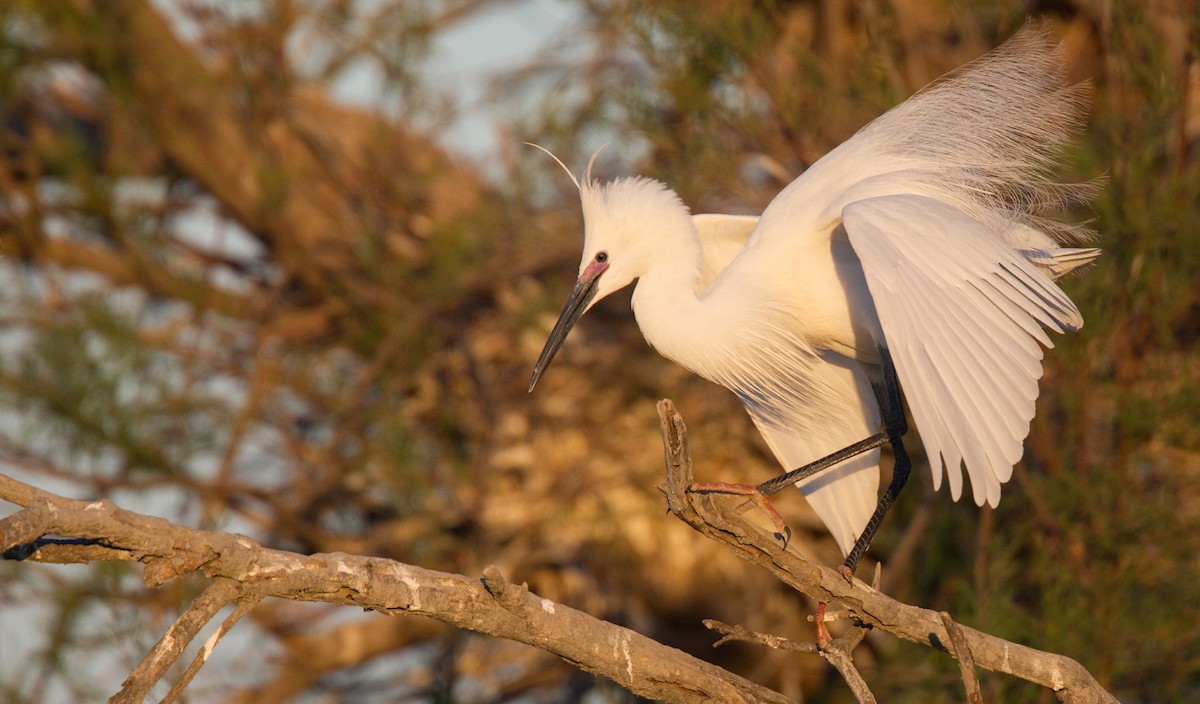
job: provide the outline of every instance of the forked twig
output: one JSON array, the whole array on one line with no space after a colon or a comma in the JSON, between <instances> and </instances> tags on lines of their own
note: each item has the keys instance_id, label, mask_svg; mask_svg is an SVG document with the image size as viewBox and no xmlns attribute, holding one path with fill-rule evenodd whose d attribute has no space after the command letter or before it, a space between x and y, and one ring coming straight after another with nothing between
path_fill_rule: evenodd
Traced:
<instances>
[{"instance_id":1,"label":"forked twig","mask_svg":"<svg viewBox=\"0 0 1200 704\"><path fill-rule=\"evenodd\" d=\"M818 647L814 642L800 641L780 636L758 632L741 625L732 625L713 619L704 619L702 622L705 627L722 635L720 639L714 643L712 647L718 647L726 643L737 641L761 645L774 649L813 654L818 653Z\"/></svg>"},{"instance_id":2,"label":"forked twig","mask_svg":"<svg viewBox=\"0 0 1200 704\"><path fill-rule=\"evenodd\" d=\"M820 648L816 643L795 640L780 636L753 631L741 625L731 625L712 619L704 619L703 624L708 628L722 634L722 638L714 643L714 647L733 641L738 641L761 645L774 649L813 654L821 654L842 676L860 704L874 704L876 700L864 678L853 663L852 651L861 641L867 629L856 627L832 642L828 648Z\"/></svg>"},{"instance_id":3,"label":"forked twig","mask_svg":"<svg viewBox=\"0 0 1200 704\"><path fill-rule=\"evenodd\" d=\"M110 704L140 704L152 688L178 659L203 626L209 622L220 610L237 599L241 588L236 581L220 578L213 581L170 626L161 638L123 683L122 689L109 700Z\"/></svg>"},{"instance_id":4,"label":"forked twig","mask_svg":"<svg viewBox=\"0 0 1200 704\"><path fill-rule=\"evenodd\" d=\"M247 595L239 600L235 609L222 623L216 632L202 645L188 668L163 699L161 704L170 704L180 700L185 689L202 667L208 660L219 641L246 615L262 600L260 595Z\"/></svg>"}]
</instances>

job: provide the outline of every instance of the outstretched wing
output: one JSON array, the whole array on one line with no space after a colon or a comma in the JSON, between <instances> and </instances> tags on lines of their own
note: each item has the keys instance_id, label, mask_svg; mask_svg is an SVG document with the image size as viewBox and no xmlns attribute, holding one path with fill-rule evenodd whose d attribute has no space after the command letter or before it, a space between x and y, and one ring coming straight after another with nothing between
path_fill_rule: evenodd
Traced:
<instances>
[{"instance_id":1,"label":"outstretched wing","mask_svg":"<svg viewBox=\"0 0 1200 704\"><path fill-rule=\"evenodd\" d=\"M935 489L940 485L944 462L953 499L958 499L962 489L961 463L965 463L977 505L998 503L1001 484L1011 477L1012 467L1021 456L1037 398L1043 346L1053 347L1043 327L1059 332L1078 329L1083 323L1077 307L1055 284L991 229L951 205L919 195L893 195L860 200L843 208L843 221L848 237L860 260L897 373L931 462Z\"/></svg>"}]
</instances>

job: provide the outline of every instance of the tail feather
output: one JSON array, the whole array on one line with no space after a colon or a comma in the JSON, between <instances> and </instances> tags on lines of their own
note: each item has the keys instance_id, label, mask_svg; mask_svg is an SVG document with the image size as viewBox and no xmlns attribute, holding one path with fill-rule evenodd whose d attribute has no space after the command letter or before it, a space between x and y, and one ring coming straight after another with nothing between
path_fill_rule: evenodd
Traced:
<instances>
[{"instance_id":1,"label":"tail feather","mask_svg":"<svg viewBox=\"0 0 1200 704\"><path fill-rule=\"evenodd\" d=\"M1017 250L1020 254L1053 280L1057 280L1067 274L1078 270L1091 264L1100 256L1101 252L1100 248L1052 248L1043 250L1033 250L1023 249Z\"/></svg>"}]
</instances>

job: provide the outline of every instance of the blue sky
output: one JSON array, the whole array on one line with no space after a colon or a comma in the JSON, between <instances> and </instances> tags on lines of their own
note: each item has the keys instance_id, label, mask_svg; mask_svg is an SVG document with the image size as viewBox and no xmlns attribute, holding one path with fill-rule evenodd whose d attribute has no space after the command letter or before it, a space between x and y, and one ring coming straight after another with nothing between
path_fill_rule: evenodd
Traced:
<instances>
[{"instance_id":1,"label":"blue sky","mask_svg":"<svg viewBox=\"0 0 1200 704\"><path fill-rule=\"evenodd\" d=\"M456 108L456 119L446 127L441 139L448 148L472 159L486 162L497 148L495 122L512 103L498 104L489 99L488 89L496 79L528 64L580 20L579 7L561 0L514 0L474 14L441 34L435 42L423 72L428 84L448 97ZM332 87L334 96L348 103L373 108L381 108L381 76L372 66L359 64Z\"/></svg>"}]
</instances>

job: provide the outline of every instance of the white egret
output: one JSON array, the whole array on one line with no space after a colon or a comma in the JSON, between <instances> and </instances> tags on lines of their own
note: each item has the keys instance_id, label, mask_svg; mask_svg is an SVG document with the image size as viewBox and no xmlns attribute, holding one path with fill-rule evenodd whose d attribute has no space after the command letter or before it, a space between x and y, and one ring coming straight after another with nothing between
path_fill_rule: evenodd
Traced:
<instances>
[{"instance_id":1,"label":"white egret","mask_svg":"<svg viewBox=\"0 0 1200 704\"><path fill-rule=\"evenodd\" d=\"M940 80L872 122L813 165L778 194L759 218L723 215L691 215L678 196L660 182L635 176L604 183L591 180L593 158L579 183L585 228L579 279L533 371L531 392L578 318L600 299L637 280L631 305L646 340L664 356L737 394L784 469L801 468L758 486L698 485L695 489L751 494L783 526L763 497L795 482L848 556L841 571L848 578L909 472L901 437L906 430L901 387L930 460L936 490L945 476L954 500L962 496L964 464L976 503L995 505L1022 452L1038 394L1043 348L1054 346L1043 330L1076 331L1083 323L1078 309L1052 280L1098 257L1098 249L1059 247L1060 242L1085 238L1087 230L1043 218L1044 210L1088 199L1092 186L1054 183L1049 174L1067 139L1080 127L1085 88L1067 85L1060 49L1046 31L1028 25L1001 47ZM879 445L887 441L895 448L894 480L879 497Z\"/></svg>"}]
</instances>

